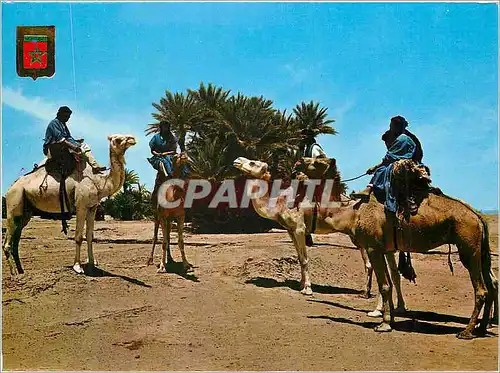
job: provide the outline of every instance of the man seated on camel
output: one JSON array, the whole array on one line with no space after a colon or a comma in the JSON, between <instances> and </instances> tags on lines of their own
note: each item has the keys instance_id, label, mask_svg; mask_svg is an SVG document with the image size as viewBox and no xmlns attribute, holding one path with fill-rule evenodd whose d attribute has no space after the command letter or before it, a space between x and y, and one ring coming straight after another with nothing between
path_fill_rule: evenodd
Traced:
<instances>
[{"instance_id":1,"label":"man seated on camel","mask_svg":"<svg viewBox=\"0 0 500 373\"><path fill-rule=\"evenodd\" d=\"M326 154L321 147L316 141L314 132L308 129L303 129L301 132L303 139L299 145L299 149L302 157L311 158L327 158ZM314 242L311 234L306 234L306 246L313 246ZM295 178L297 174L297 168L300 164L300 161L295 164L294 169L292 172L292 177ZM315 201L316 199L314 196L313 198Z\"/></svg>"},{"instance_id":2,"label":"man seated on camel","mask_svg":"<svg viewBox=\"0 0 500 373\"><path fill-rule=\"evenodd\" d=\"M66 106L62 106L58 110L56 117L48 125L45 136L43 148L43 152L49 160L57 156L61 150L73 152L89 163L94 173L99 173L107 169L99 164L94 157L88 144L84 144L84 139L75 140L71 135L66 123L67 123L71 116L72 112L70 108Z\"/></svg>"},{"instance_id":3,"label":"man seated on camel","mask_svg":"<svg viewBox=\"0 0 500 373\"><path fill-rule=\"evenodd\" d=\"M303 157L315 158L320 157L327 157L326 154L318 143L317 143L313 132L309 130L303 130L302 133L305 137L300 146L300 150L302 151Z\"/></svg>"},{"instance_id":4,"label":"man seated on camel","mask_svg":"<svg viewBox=\"0 0 500 373\"><path fill-rule=\"evenodd\" d=\"M382 137L388 148L387 152L381 163L369 168L366 172L374 175L365 190L359 193L353 193L351 197L364 200L368 200L372 190L379 201L385 201L385 207L387 211L397 213L397 201L391 192L390 177L394 162L403 159L411 159L418 163L421 162L423 154L420 144L417 138L418 145L412 138L416 136L405 130L408 124L404 117L399 116L391 118L390 129Z\"/></svg>"},{"instance_id":5,"label":"man seated on camel","mask_svg":"<svg viewBox=\"0 0 500 373\"><path fill-rule=\"evenodd\" d=\"M162 173L167 178L173 174L173 164L171 156L176 155L178 140L171 131L170 124L165 121L160 121L160 132L154 135L151 139L149 145L153 156L147 159L154 169ZM188 172L187 166L185 164L182 169L182 175L183 177L187 176ZM183 148L180 152L184 152Z\"/></svg>"}]
</instances>

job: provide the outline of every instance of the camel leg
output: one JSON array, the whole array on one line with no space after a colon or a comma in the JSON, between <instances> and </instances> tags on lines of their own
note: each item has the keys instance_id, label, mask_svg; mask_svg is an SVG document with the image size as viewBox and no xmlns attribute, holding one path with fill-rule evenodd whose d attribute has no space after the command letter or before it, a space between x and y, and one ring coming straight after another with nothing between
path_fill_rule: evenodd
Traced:
<instances>
[{"instance_id":1,"label":"camel leg","mask_svg":"<svg viewBox=\"0 0 500 373\"><path fill-rule=\"evenodd\" d=\"M462 247L457 245L459 248L459 255L462 262L469 272L475 295L475 306L468 325L465 329L457 334L457 338L462 339L470 339L474 338L474 330L478 322L478 318L485 301L488 297L488 292L485 285L482 274L480 259L479 255L474 255L474 250L467 248L462 249ZM463 254L464 249L468 252Z\"/></svg>"},{"instance_id":2,"label":"camel leg","mask_svg":"<svg viewBox=\"0 0 500 373\"><path fill-rule=\"evenodd\" d=\"M75 240L76 248L75 255L75 259L73 268L76 273L83 274L84 272L83 268L81 267L80 256L81 245L83 241L83 233L87 211L87 209L77 208L76 217Z\"/></svg>"},{"instance_id":3,"label":"camel leg","mask_svg":"<svg viewBox=\"0 0 500 373\"><path fill-rule=\"evenodd\" d=\"M383 308L383 298L381 294L380 293L377 297L377 304L376 308L372 311L367 313L367 316L372 317L379 317L383 316L383 312L382 314Z\"/></svg>"},{"instance_id":4,"label":"camel leg","mask_svg":"<svg viewBox=\"0 0 500 373\"><path fill-rule=\"evenodd\" d=\"M383 320L381 324L375 328L375 331L380 332L388 332L392 330L390 325L392 321L392 310L393 306L392 301L392 289L383 252L373 248L369 248L367 252L375 272L376 277L379 287L379 291L383 300Z\"/></svg>"},{"instance_id":5,"label":"camel leg","mask_svg":"<svg viewBox=\"0 0 500 373\"><path fill-rule=\"evenodd\" d=\"M305 226L304 229L296 229L295 231L289 232L290 237L291 237L297 252L301 268L301 293L307 295L313 295L312 291L310 279L309 277L308 262L307 248L305 242Z\"/></svg>"},{"instance_id":6,"label":"camel leg","mask_svg":"<svg viewBox=\"0 0 500 373\"><path fill-rule=\"evenodd\" d=\"M402 294L401 285L401 278L395 258L395 252L386 252L386 259L388 266L390 270L390 277L394 285L396 291L397 297L397 308L393 311L397 312L402 313L406 312L405 302Z\"/></svg>"},{"instance_id":7,"label":"camel leg","mask_svg":"<svg viewBox=\"0 0 500 373\"><path fill-rule=\"evenodd\" d=\"M147 262L147 265L151 265L153 264L153 260L155 247L158 237L158 233L160 222L159 224L159 220L156 216L154 222L154 231L152 247L150 256Z\"/></svg>"},{"instance_id":8,"label":"camel leg","mask_svg":"<svg viewBox=\"0 0 500 373\"><path fill-rule=\"evenodd\" d=\"M483 278L484 278L487 290L487 295L484 307L482 320L481 320L478 331L478 335L485 335L487 331L488 323L498 323L498 321L493 319L499 315L494 315L498 313L497 304L496 303L493 310L493 317L491 314L493 303L498 302L498 281L496 277L491 268L488 270L483 272ZM484 263L481 264L484 266Z\"/></svg>"},{"instance_id":9,"label":"camel leg","mask_svg":"<svg viewBox=\"0 0 500 373\"><path fill-rule=\"evenodd\" d=\"M492 295L493 303L493 311L490 319L490 323L498 325L498 321L499 317L498 310L499 303L498 294L498 281L494 273L490 270L490 275L492 278L492 285L493 291Z\"/></svg>"},{"instance_id":10,"label":"camel leg","mask_svg":"<svg viewBox=\"0 0 500 373\"><path fill-rule=\"evenodd\" d=\"M398 302L398 307L393 311L402 313L406 311L405 303L402 294L401 289L400 276L395 259L394 252L386 252L386 260L387 264L390 269L390 278L395 285L397 294ZM370 317L379 317L383 316L383 298L381 294L379 294L378 297L377 305L374 311L369 312L366 314ZM388 273L385 274L388 275Z\"/></svg>"},{"instance_id":11,"label":"camel leg","mask_svg":"<svg viewBox=\"0 0 500 373\"><path fill-rule=\"evenodd\" d=\"M173 259L171 255L170 248L170 241L171 221L168 219L160 218L160 223L162 230L163 237L162 248L162 257L161 261L160 266L157 272L166 272L166 267L169 262L173 262Z\"/></svg>"},{"instance_id":12,"label":"camel leg","mask_svg":"<svg viewBox=\"0 0 500 373\"><path fill-rule=\"evenodd\" d=\"M170 263L175 263L171 254L170 245L172 226L172 221L169 219L167 219L166 222L166 244L167 242L166 249L166 256L167 264Z\"/></svg>"},{"instance_id":13,"label":"camel leg","mask_svg":"<svg viewBox=\"0 0 500 373\"><path fill-rule=\"evenodd\" d=\"M10 268L10 271L13 276L24 273L22 266L20 261L18 248L23 226L22 221L23 220L21 216L14 217L8 217L6 221L6 233L4 239L4 245L3 250Z\"/></svg>"},{"instance_id":14,"label":"camel leg","mask_svg":"<svg viewBox=\"0 0 500 373\"><path fill-rule=\"evenodd\" d=\"M93 237L95 217L96 212L97 208L97 205L88 210L86 218L86 234L88 254L88 265L91 267L98 266L98 261L94 258L92 245L93 243Z\"/></svg>"},{"instance_id":15,"label":"camel leg","mask_svg":"<svg viewBox=\"0 0 500 373\"><path fill-rule=\"evenodd\" d=\"M181 253L184 270L187 271L192 268L192 266L188 261L185 254L184 245L183 231L184 227L184 216L182 215L177 218L178 238L178 243L179 249Z\"/></svg>"},{"instance_id":16,"label":"camel leg","mask_svg":"<svg viewBox=\"0 0 500 373\"><path fill-rule=\"evenodd\" d=\"M365 290L361 296L364 298L370 298L371 296L372 279L373 275L373 269L368 257L368 255L365 248L360 246L358 246L359 249L363 260L365 269L366 277L366 286Z\"/></svg>"}]
</instances>

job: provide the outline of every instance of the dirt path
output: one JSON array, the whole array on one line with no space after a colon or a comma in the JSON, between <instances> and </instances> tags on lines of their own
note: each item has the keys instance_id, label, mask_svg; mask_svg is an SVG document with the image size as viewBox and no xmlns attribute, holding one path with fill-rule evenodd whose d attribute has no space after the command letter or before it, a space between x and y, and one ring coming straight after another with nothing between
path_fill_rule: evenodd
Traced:
<instances>
[{"instance_id":1,"label":"dirt path","mask_svg":"<svg viewBox=\"0 0 500 373\"><path fill-rule=\"evenodd\" d=\"M22 235L21 254L26 274L11 280L3 258L3 365L8 370L54 369L61 370L498 370L498 329L492 327L490 336L470 341L457 340L454 335L467 324L473 305L473 293L469 278L456 253L452 254L455 275L448 270L445 247L431 255L414 255L413 263L418 276L416 285L403 280L403 290L410 313L396 318L393 333L379 334L372 331L378 320L367 317L365 313L375 306L376 298L367 300L359 297L365 276L360 255L345 236L338 234L316 236L317 245L310 250L314 297L304 297L297 291L300 272L293 246L285 233L242 235L186 235L187 258L196 266L193 276L182 276L176 273L157 274L155 267L145 265L149 252L152 222L97 222L95 254L100 263L100 271L92 275L80 276L73 273L71 267L74 254L74 243L62 236L59 222L33 220ZM498 235L496 217L489 217L492 247L498 248ZM173 254L177 261L180 256L174 245ZM498 270L498 256L494 256L494 267ZM154 260L159 263L160 245Z\"/></svg>"}]
</instances>

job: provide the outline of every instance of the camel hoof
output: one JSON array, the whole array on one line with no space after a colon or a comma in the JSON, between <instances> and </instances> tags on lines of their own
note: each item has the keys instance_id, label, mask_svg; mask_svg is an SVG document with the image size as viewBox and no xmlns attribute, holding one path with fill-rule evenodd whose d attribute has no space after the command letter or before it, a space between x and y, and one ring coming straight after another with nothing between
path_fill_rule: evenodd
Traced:
<instances>
[{"instance_id":1,"label":"camel hoof","mask_svg":"<svg viewBox=\"0 0 500 373\"><path fill-rule=\"evenodd\" d=\"M79 274L84 274L84 270L83 269L79 263L75 263L73 267L74 271Z\"/></svg>"},{"instance_id":2,"label":"camel hoof","mask_svg":"<svg viewBox=\"0 0 500 373\"><path fill-rule=\"evenodd\" d=\"M166 273L166 270L164 265L159 265L161 266L157 269L157 273Z\"/></svg>"},{"instance_id":3,"label":"camel hoof","mask_svg":"<svg viewBox=\"0 0 500 373\"><path fill-rule=\"evenodd\" d=\"M377 332L391 332L392 330L391 326L390 325L386 323L383 323L374 328L374 330Z\"/></svg>"},{"instance_id":4,"label":"camel hoof","mask_svg":"<svg viewBox=\"0 0 500 373\"><path fill-rule=\"evenodd\" d=\"M149 258L146 263L147 266L152 265L153 265L153 258Z\"/></svg>"},{"instance_id":5,"label":"camel hoof","mask_svg":"<svg viewBox=\"0 0 500 373\"><path fill-rule=\"evenodd\" d=\"M301 293L301 294L310 296L314 294L313 293L311 287L306 287L300 291Z\"/></svg>"},{"instance_id":6,"label":"camel hoof","mask_svg":"<svg viewBox=\"0 0 500 373\"><path fill-rule=\"evenodd\" d=\"M367 315L369 317L382 317L382 312L378 310L373 310L375 311L368 312Z\"/></svg>"},{"instance_id":7,"label":"camel hoof","mask_svg":"<svg viewBox=\"0 0 500 373\"><path fill-rule=\"evenodd\" d=\"M371 297L371 292L367 291L369 292L366 291L362 293L358 296L361 298L366 299L370 299Z\"/></svg>"},{"instance_id":8,"label":"camel hoof","mask_svg":"<svg viewBox=\"0 0 500 373\"><path fill-rule=\"evenodd\" d=\"M469 340L474 338L475 337L473 333L470 331L466 329L457 334L456 336L458 339L462 339Z\"/></svg>"},{"instance_id":9,"label":"camel hoof","mask_svg":"<svg viewBox=\"0 0 500 373\"><path fill-rule=\"evenodd\" d=\"M404 314L408 311L407 310L405 306L399 306L392 311L396 314Z\"/></svg>"},{"instance_id":10,"label":"camel hoof","mask_svg":"<svg viewBox=\"0 0 500 373\"><path fill-rule=\"evenodd\" d=\"M490 319L490 325L498 325L498 315L496 315L491 318Z\"/></svg>"}]
</instances>

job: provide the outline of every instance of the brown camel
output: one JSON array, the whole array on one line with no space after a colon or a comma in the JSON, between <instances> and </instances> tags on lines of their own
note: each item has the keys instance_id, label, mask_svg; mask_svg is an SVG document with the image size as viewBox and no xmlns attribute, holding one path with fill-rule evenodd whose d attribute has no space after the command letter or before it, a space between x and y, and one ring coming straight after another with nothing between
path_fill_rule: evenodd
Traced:
<instances>
[{"instance_id":1,"label":"brown camel","mask_svg":"<svg viewBox=\"0 0 500 373\"><path fill-rule=\"evenodd\" d=\"M379 332L391 331L391 323L393 319L392 288L383 254L395 252L394 240L399 251L423 253L445 244L455 244L458 248L460 259L469 272L475 295L474 309L469 324L464 330L457 334L458 338L468 339L473 338L474 334L482 335L486 333L492 306L495 301L495 318L498 318L498 282L491 268L491 258L487 224L481 216L465 203L445 195L429 192L422 201L417 214L410 217L409 222L401 221L399 230L395 234L393 216L385 214L384 207L372 196L368 203L351 202L318 210L317 226L320 231L336 231L346 233L359 245L366 248L377 278L379 289L383 299L383 322L374 329ZM309 280L307 262L304 258L304 247L303 238L305 229L304 214L295 210L283 213L287 226L296 226L294 241L298 249L302 270L302 276L307 286ZM235 162L235 166L254 177L269 178L266 163L239 158ZM483 316L478 329L475 330L483 304L484 308ZM259 208L265 211L269 208L264 205Z\"/></svg>"},{"instance_id":2,"label":"brown camel","mask_svg":"<svg viewBox=\"0 0 500 373\"><path fill-rule=\"evenodd\" d=\"M311 231L313 216L313 208L299 208L298 206L291 208L286 205L286 191L281 195L273 199L269 197L269 192L258 198L251 196L252 203L255 210L262 217L276 221L286 229L296 249L301 267L301 293L308 295L312 294L311 284L309 279L308 264L308 254L305 239L306 233ZM318 178L333 176L335 185L340 185L340 179L335 171L329 174L329 169L332 160L324 158L302 158L297 178L301 180L307 180L309 175ZM258 186L258 180L270 181L271 177L266 162L254 161L240 157L234 161L234 166L246 174L256 179L255 184L246 192L254 193ZM406 309L401 290L400 276L398 271L394 253L387 253L387 263L391 271L391 277L396 287L397 299L397 310L402 312ZM373 270L365 248L358 243L354 237L350 235L352 242L360 251L365 266L366 278L366 285L363 297L370 297ZM323 234L338 232L346 233L346 229L336 229L323 223L325 209L319 207L314 234ZM328 199L344 200L337 205L348 205L347 197L340 195L340 190L332 189L332 194ZM380 295L377 308L367 314L372 317L380 316L382 309L382 300ZM316 194L315 199L320 201L322 197ZM298 200L302 200L304 196L299 196Z\"/></svg>"},{"instance_id":3,"label":"brown camel","mask_svg":"<svg viewBox=\"0 0 500 373\"><path fill-rule=\"evenodd\" d=\"M147 262L148 265L153 264L154 251L157 240L159 226L161 226L163 238L162 247L162 258L158 272L165 272L166 264L174 262L170 250L170 234L172 226L172 222L175 220L177 224L178 238L178 245L181 253L184 270L188 271L192 266L188 261L185 255L183 234L185 214L184 208L185 192L185 186L171 184L163 189L160 185L167 180L163 173L158 172L154 190L152 194L152 200L154 212L154 230L153 243L150 256ZM188 162L188 156L184 153L173 155L173 172L172 179L180 179L182 166ZM168 202L179 202L177 207L169 208L162 207L158 202L158 195L160 192Z\"/></svg>"},{"instance_id":4,"label":"brown camel","mask_svg":"<svg viewBox=\"0 0 500 373\"><path fill-rule=\"evenodd\" d=\"M97 264L93 254L92 245L95 213L100 200L117 192L123 186L124 180L125 151L136 143L135 137L131 135L112 135L107 137L110 143L110 171L106 174L94 175L89 164L84 170L76 171L66 179L66 188L70 203L65 210L76 214L76 228L75 233L76 253L73 269L78 273L84 273L80 263L80 251L85 223L87 223L86 235L88 250L88 262L91 267ZM47 174L45 167L42 167L16 180L6 193L6 208L7 212L6 227L6 232L3 249L13 275L24 273L19 257L18 248L22 230L28 223L35 209L47 213L60 213L59 186L59 180Z\"/></svg>"}]
</instances>

